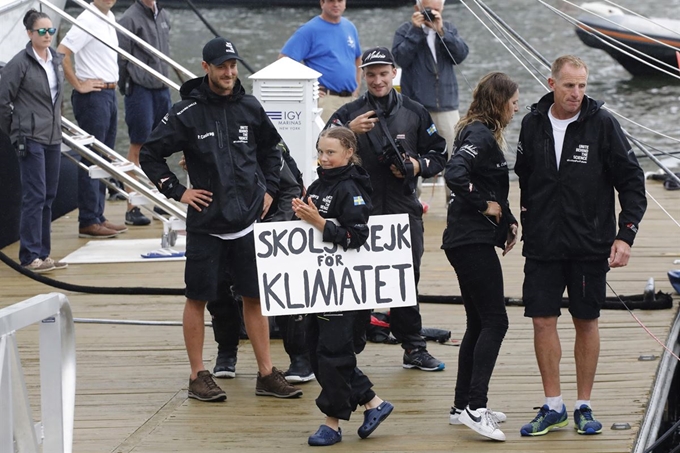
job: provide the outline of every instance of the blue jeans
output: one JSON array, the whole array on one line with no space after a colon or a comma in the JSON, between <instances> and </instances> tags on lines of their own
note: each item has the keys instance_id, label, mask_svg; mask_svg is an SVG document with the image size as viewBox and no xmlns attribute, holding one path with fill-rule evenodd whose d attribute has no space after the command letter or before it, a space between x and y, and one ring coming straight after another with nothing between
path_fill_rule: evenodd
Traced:
<instances>
[{"instance_id":1,"label":"blue jeans","mask_svg":"<svg viewBox=\"0 0 680 453\"><path fill-rule=\"evenodd\" d=\"M152 131L160 122L170 109L171 105L171 98L169 90L167 87L159 89L149 89L137 84L130 82L130 93L126 95L124 99L125 111L125 118L129 133L130 142L136 144L142 144L146 142Z\"/></svg>"},{"instance_id":2,"label":"blue jeans","mask_svg":"<svg viewBox=\"0 0 680 453\"><path fill-rule=\"evenodd\" d=\"M117 130L117 115L118 111L115 90L110 89L82 94L73 89L71 98L74 114L80 127L110 148L114 149ZM90 178L86 170L78 169L78 202L79 214L78 219L80 229L91 225L103 223L106 219L104 213L106 194L106 186L100 180ZM89 167L92 163L81 157L81 162Z\"/></svg>"},{"instance_id":3,"label":"blue jeans","mask_svg":"<svg viewBox=\"0 0 680 453\"><path fill-rule=\"evenodd\" d=\"M60 145L44 145L27 138L26 142L27 156L19 159L20 166L22 193L20 228L20 246L19 257L21 265L27 265L37 258L44 259L50 255L51 247L51 234L52 204L56 196L58 184L61 158Z\"/></svg>"}]
</instances>

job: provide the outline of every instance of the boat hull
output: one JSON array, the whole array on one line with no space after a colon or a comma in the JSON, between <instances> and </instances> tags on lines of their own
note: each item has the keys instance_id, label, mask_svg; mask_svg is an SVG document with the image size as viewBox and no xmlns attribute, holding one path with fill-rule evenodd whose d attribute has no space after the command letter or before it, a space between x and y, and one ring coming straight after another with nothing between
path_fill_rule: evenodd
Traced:
<instances>
[{"instance_id":1,"label":"boat hull","mask_svg":"<svg viewBox=\"0 0 680 453\"><path fill-rule=\"evenodd\" d=\"M672 23L656 27L647 20L626 15L618 15L607 17L611 22L591 15L585 15L578 18L583 24L576 28L577 35L585 45L605 51L634 76L663 75L660 69L675 75L680 75L680 57L676 51L664 44L680 48L680 37L666 29L675 26L671 30L680 30L680 21L664 21ZM612 44L618 48L623 47L625 51L640 59L634 58L607 44ZM624 47L628 46L642 53L642 55ZM635 30L646 36L641 36L630 30ZM661 64L653 59L661 61L670 67Z\"/></svg>"}]
</instances>

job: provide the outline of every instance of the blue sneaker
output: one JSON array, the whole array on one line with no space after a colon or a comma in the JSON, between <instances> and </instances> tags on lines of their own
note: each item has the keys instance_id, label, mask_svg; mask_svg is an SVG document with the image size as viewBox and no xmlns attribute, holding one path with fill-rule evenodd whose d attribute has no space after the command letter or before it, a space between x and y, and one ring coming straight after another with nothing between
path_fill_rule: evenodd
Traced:
<instances>
[{"instance_id":1,"label":"blue sneaker","mask_svg":"<svg viewBox=\"0 0 680 453\"><path fill-rule=\"evenodd\" d=\"M520 430L520 434L523 436L538 436L547 434L550 431L559 428L564 427L568 425L566 407L563 405L561 412L550 410L548 405L543 405L534 419L529 423L523 426Z\"/></svg>"},{"instance_id":2,"label":"blue sneaker","mask_svg":"<svg viewBox=\"0 0 680 453\"><path fill-rule=\"evenodd\" d=\"M574 411L574 420L575 424L574 428L577 430L578 434L591 435L602 433L602 424L593 417L591 408L584 404Z\"/></svg>"},{"instance_id":3,"label":"blue sneaker","mask_svg":"<svg viewBox=\"0 0 680 453\"><path fill-rule=\"evenodd\" d=\"M338 443L342 440L342 431L339 427L337 432L326 425L321 425L315 434L314 434L308 438L308 444L311 446L329 446Z\"/></svg>"}]
</instances>

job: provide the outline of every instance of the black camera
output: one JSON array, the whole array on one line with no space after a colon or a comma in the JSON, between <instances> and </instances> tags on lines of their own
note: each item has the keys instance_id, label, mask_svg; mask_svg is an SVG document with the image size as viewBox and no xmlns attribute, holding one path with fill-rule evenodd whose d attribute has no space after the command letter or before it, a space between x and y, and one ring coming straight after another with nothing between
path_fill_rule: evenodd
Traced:
<instances>
[{"instance_id":1,"label":"black camera","mask_svg":"<svg viewBox=\"0 0 680 453\"><path fill-rule=\"evenodd\" d=\"M402 174L407 179L413 178L413 166L410 160L406 156L405 152L398 140L393 144L388 142L378 153L377 158L380 163L389 167L389 166L394 165Z\"/></svg>"},{"instance_id":2,"label":"black camera","mask_svg":"<svg viewBox=\"0 0 680 453\"><path fill-rule=\"evenodd\" d=\"M425 8L425 9L421 11L421 13L424 17L425 20L432 23L436 20L436 17L433 10L430 8Z\"/></svg>"}]
</instances>

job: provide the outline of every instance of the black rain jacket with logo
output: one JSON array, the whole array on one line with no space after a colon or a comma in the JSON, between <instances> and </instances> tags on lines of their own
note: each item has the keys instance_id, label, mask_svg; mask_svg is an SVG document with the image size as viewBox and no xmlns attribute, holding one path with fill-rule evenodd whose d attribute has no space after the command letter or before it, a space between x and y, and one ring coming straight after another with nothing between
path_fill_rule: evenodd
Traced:
<instances>
[{"instance_id":1,"label":"black rain jacket with logo","mask_svg":"<svg viewBox=\"0 0 680 453\"><path fill-rule=\"evenodd\" d=\"M442 171L446 162L446 140L437 133L429 112L420 104L392 90L389 95L388 107L379 121L385 121L394 141L401 144L406 154L418 160L421 168L420 176L424 178L432 177ZM406 213L418 217L422 216L422 206L413 187L409 194L404 194L404 179L395 177L388 166L378 160L378 155L387 144L385 135L377 122L375 126L369 133L357 134L358 146L358 153L362 161L362 166L370 176L373 189L373 215ZM375 100L368 92L356 100L343 106L332 115L326 126L339 125L347 126L354 118L375 109Z\"/></svg>"},{"instance_id":2,"label":"black rain jacket with logo","mask_svg":"<svg viewBox=\"0 0 680 453\"><path fill-rule=\"evenodd\" d=\"M446 228L444 232L442 248L447 249L472 244L489 244L504 248L510 224L517 223L510 209L508 200L509 180L507 162L491 131L487 125L476 121L463 128L457 135L452 156L446 166L445 177L447 185L451 190L453 195L448 208ZM495 218L482 214L487 208L487 201L495 201L501 205L502 213L500 223L496 224Z\"/></svg>"},{"instance_id":3,"label":"black rain jacket with logo","mask_svg":"<svg viewBox=\"0 0 680 453\"><path fill-rule=\"evenodd\" d=\"M192 188L208 190L213 193L212 202L200 212L189 206L187 217L187 231L208 234L220 234L237 232L246 228L256 221L262 212L265 191L275 198L278 192L281 163L281 153L277 146L281 138L260 104L255 97L246 94L240 82L236 82L232 96L219 96L209 89L207 77L189 80L181 86L182 100L174 105L140 150L140 165L149 178L165 196L179 201L187 189L171 171L166 162L166 158L179 151L184 152Z\"/></svg>"},{"instance_id":4,"label":"black rain jacket with logo","mask_svg":"<svg viewBox=\"0 0 680 453\"><path fill-rule=\"evenodd\" d=\"M311 184L307 191L305 202L311 198L323 218L334 218L338 220L339 225L331 221L326 222L323 233L323 240L349 248L358 248L366 242L369 234L367 223L372 208L370 195L372 191L370 179L366 171L361 167L351 164L346 166L324 170L320 167L317 168L318 179Z\"/></svg>"},{"instance_id":5,"label":"black rain jacket with logo","mask_svg":"<svg viewBox=\"0 0 680 453\"><path fill-rule=\"evenodd\" d=\"M519 178L521 193L521 220L523 231L523 255L528 258L543 260L577 259L582 260L605 259L609 256L613 240L620 239L632 246L647 204L645 195L644 174L619 124L611 114L602 108L603 102L584 96L579 119L567 127L559 169L557 168L553 134L548 110L554 102L553 93L549 93L531 107L531 112L524 117L520 134L515 171ZM615 211L614 189L616 189L621 207L617 226Z\"/></svg>"}]
</instances>

